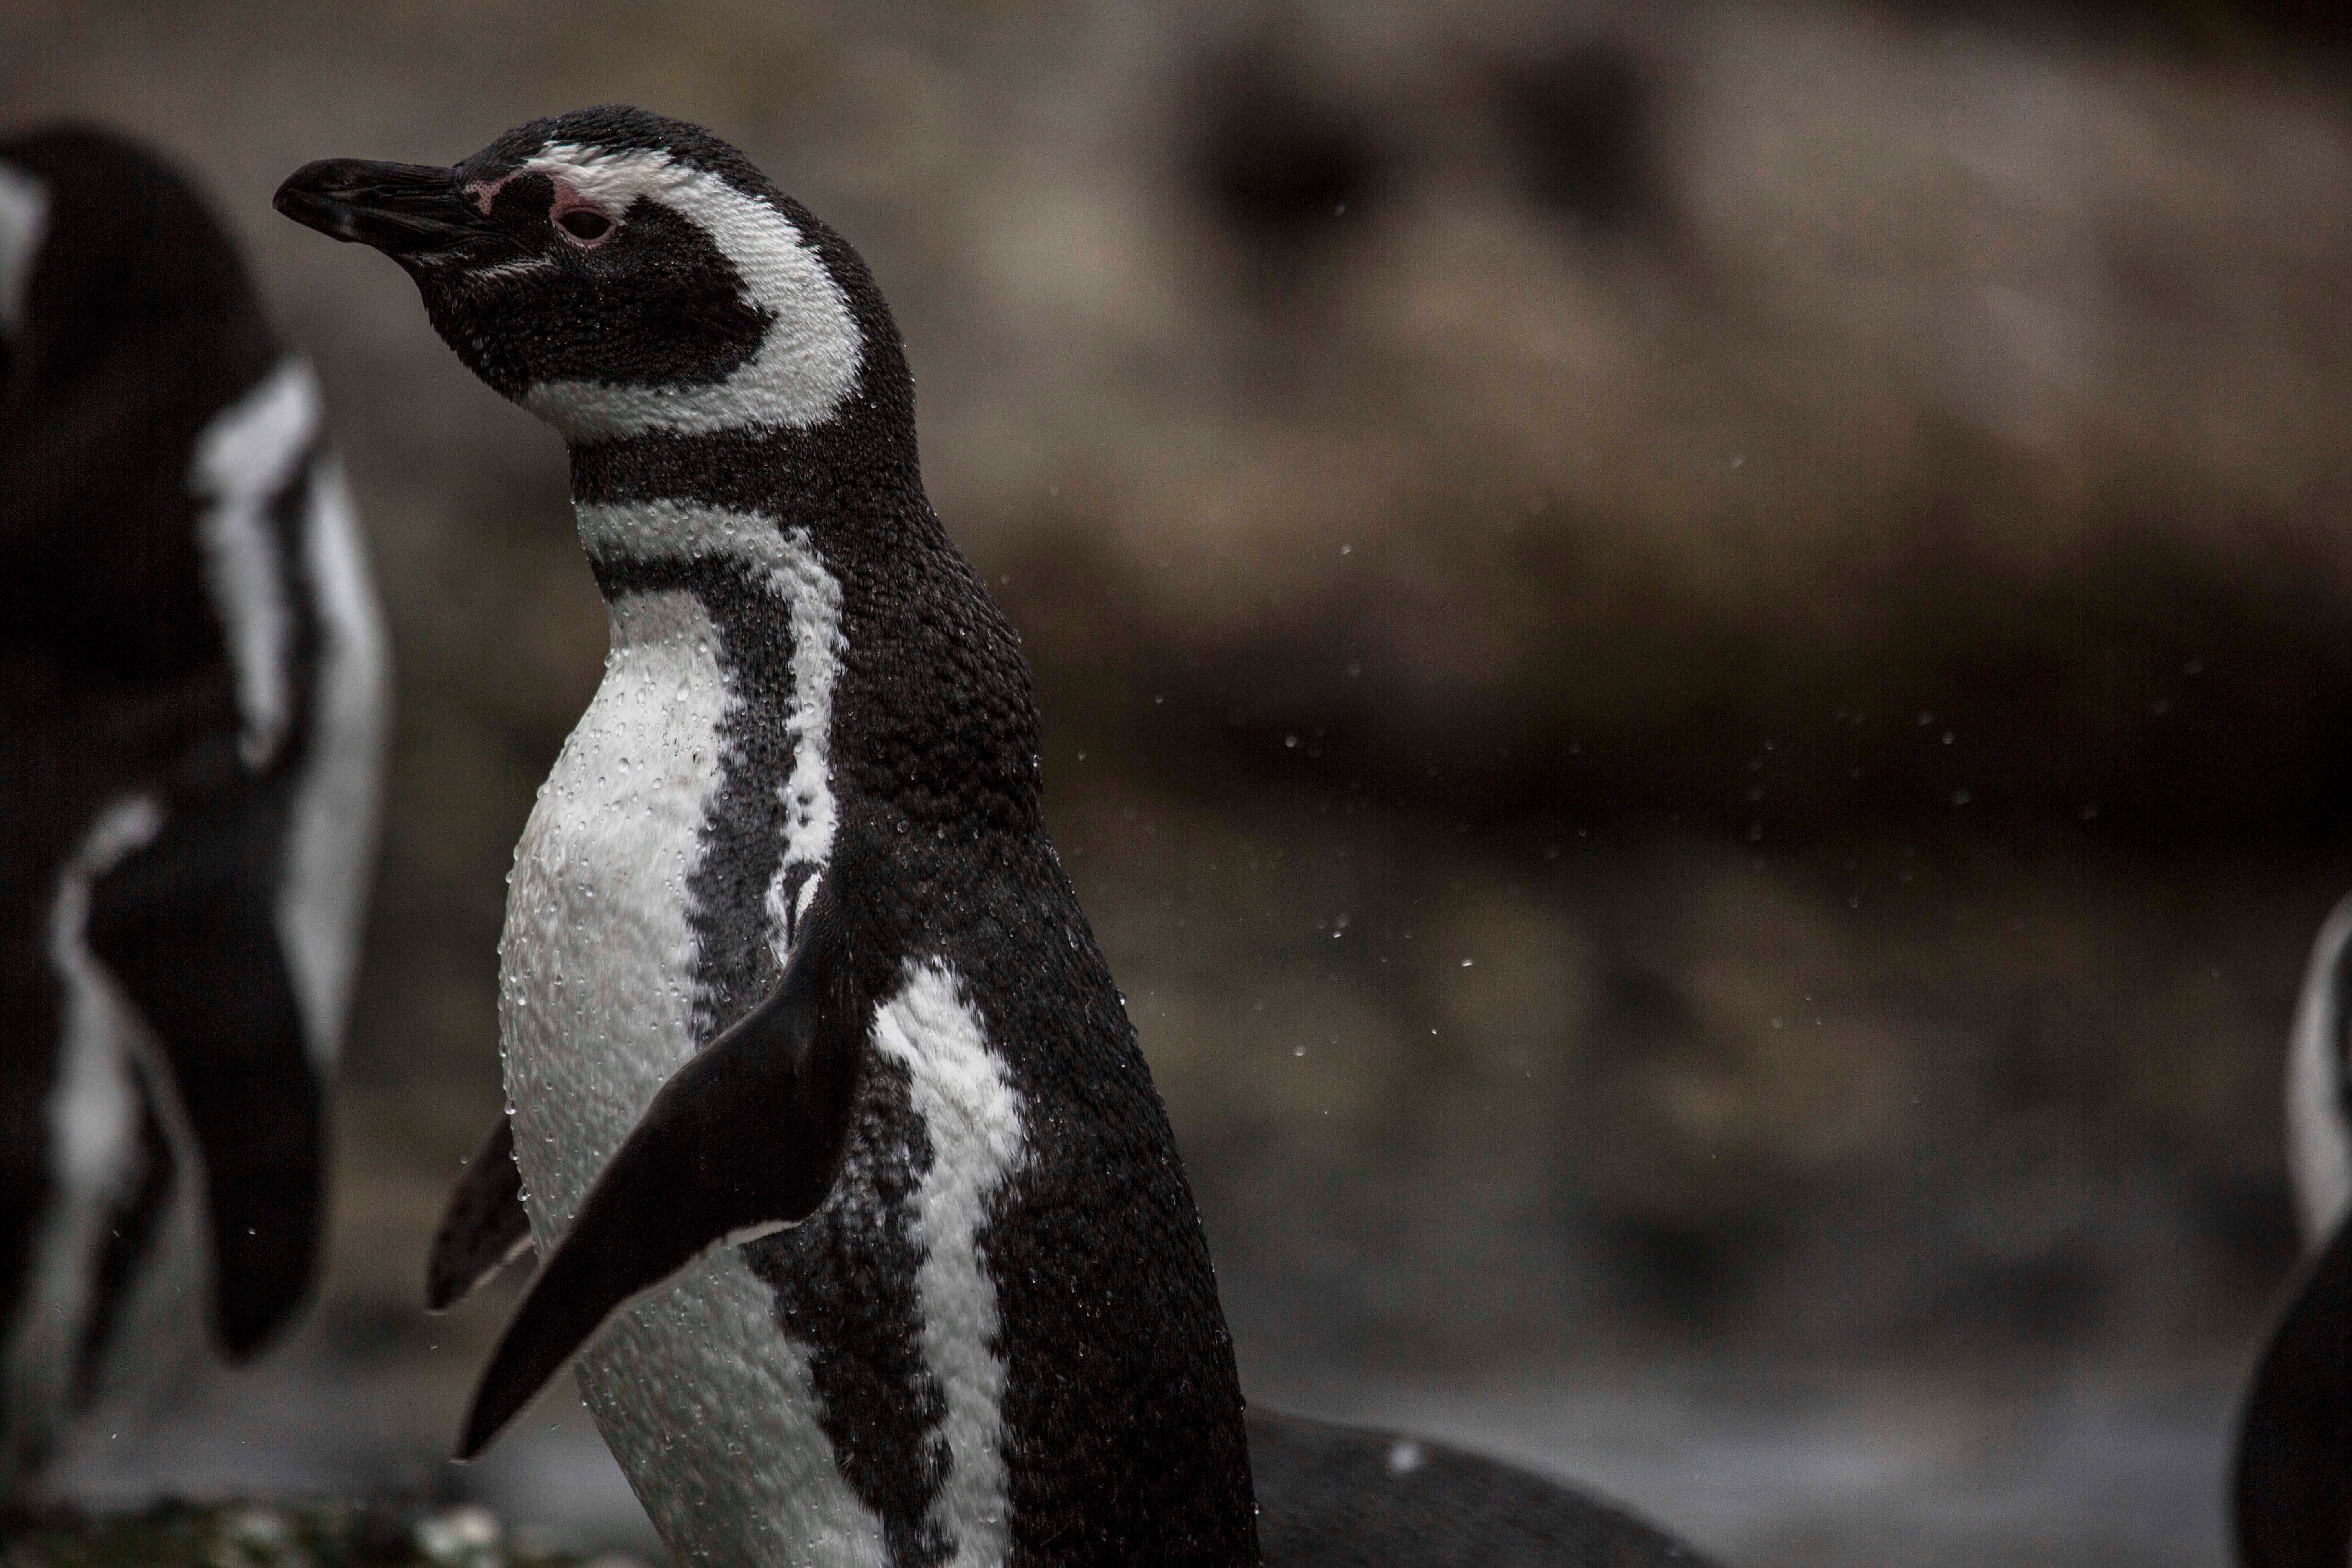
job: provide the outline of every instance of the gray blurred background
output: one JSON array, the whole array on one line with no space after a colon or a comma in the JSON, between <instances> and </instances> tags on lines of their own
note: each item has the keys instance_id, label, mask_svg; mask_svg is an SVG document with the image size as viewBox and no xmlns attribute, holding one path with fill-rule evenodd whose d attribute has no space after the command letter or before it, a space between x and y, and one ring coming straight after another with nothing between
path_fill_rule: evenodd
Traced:
<instances>
[{"instance_id":1,"label":"gray blurred background","mask_svg":"<svg viewBox=\"0 0 2352 1568\"><path fill-rule=\"evenodd\" d=\"M195 173L248 248L281 327L318 360L396 628L401 705L387 845L340 1108L334 1242L320 1309L276 1360L83 1457L90 1496L249 1487L481 1496L566 1541L645 1542L644 1525L566 1385L482 1467L437 1461L513 1287L437 1321L417 1310L423 1252L443 1194L499 1107L493 984L503 872L535 786L599 676L604 620L571 530L559 439L478 385L436 341L397 269L273 217L270 190L316 155L453 162L527 117L619 99L711 125L859 245L897 308L917 372L931 496L1023 631L1042 684L1049 816L1120 980L1192 1167L1254 1398L1413 1425L1587 1478L1742 1563L2216 1563L2230 1403L2293 1249L2276 1109L2284 1031L2309 937L2352 878L2352 94L2331 8L2281 0L2028 5L1066 4L71 4L0 0L0 117L96 119L148 136Z\"/></svg>"}]
</instances>

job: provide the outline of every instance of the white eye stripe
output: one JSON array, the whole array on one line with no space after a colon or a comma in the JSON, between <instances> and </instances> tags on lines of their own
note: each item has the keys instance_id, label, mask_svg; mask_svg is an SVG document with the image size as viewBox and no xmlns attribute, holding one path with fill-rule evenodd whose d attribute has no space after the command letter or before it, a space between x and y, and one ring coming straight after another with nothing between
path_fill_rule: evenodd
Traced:
<instances>
[{"instance_id":1,"label":"white eye stripe","mask_svg":"<svg viewBox=\"0 0 2352 1568\"><path fill-rule=\"evenodd\" d=\"M846 297L795 226L772 205L719 177L651 151L607 152L561 142L545 147L517 172L544 174L576 200L615 220L640 198L656 201L702 228L743 279L743 300L770 322L755 357L721 383L689 388L585 382L543 382L526 390L520 402L572 439L606 439L659 431L699 434L739 428L808 427L832 417L856 385L864 346Z\"/></svg>"},{"instance_id":2,"label":"white eye stripe","mask_svg":"<svg viewBox=\"0 0 2352 1568\"><path fill-rule=\"evenodd\" d=\"M551 144L520 168L515 174L542 174L581 200L610 213L624 212L641 195L663 200L667 195L714 177L671 161L667 155L652 151L609 152L567 143Z\"/></svg>"}]
</instances>

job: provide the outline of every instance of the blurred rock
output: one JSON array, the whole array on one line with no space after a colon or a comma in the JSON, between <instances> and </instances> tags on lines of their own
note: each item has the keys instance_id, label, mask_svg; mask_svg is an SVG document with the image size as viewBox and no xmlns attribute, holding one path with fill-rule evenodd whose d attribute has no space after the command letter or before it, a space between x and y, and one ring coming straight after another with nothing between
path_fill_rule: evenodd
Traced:
<instances>
[{"instance_id":1,"label":"blurred rock","mask_svg":"<svg viewBox=\"0 0 2352 1568\"><path fill-rule=\"evenodd\" d=\"M612 1553L590 1559L545 1551L522 1533L509 1537L499 1518L477 1505L405 1514L380 1507L329 1503L292 1505L231 1501L202 1504L169 1501L135 1515L85 1515L62 1513L20 1521L9 1531L5 1560L14 1568L110 1568L114 1563L149 1568L643 1568L635 1559Z\"/></svg>"}]
</instances>

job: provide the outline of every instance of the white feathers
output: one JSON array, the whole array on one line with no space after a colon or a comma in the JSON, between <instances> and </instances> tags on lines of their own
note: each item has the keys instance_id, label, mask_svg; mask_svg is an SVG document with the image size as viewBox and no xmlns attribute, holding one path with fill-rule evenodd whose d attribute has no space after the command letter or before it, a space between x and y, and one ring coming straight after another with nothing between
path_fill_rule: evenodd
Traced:
<instances>
[{"instance_id":1,"label":"white feathers","mask_svg":"<svg viewBox=\"0 0 2352 1568\"><path fill-rule=\"evenodd\" d=\"M516 854L501 946L502 1033L516 1144L537 1245L543 1256L569 1224L575 1206L665 1079L692 1054L697 938L688 920L688 882L699 865L701 827L720 779L719 728L736 704L716 657L718 634L699 599L688 591L627 595L611 605L612 647L602 683L541 789Z\"/></svg>"},{"instance_id":2,"label":"white feathers","mask_svg":"<svg viewBox=\"0 0 2352 1568\"><path fill-rule=\"evenodd\" d=\"M337 1058L357 959L378 813L382 756L386 738L389 653L363 542L340 463L323 455L310 471L301 547L320 637L310 752L292 812L276 918L312 1059L324 1068Z\"/></svg>"},{"instance_id":3,"label":"white feathers","mask_svg":"<svg viewBox=\"0 0 2352 1568\"><path fill-rule=\"evenodd\" d=\"M49 197L42 183L11 165L0 162L0 336L13 335L23 323L30 287L47 234Z\"/></svg>"},{"instance_id":4,"label":"white feathers","mask_svg":"<svg viewBox=\"0 0 2352 1568\"><path fill-rule=\"evenodd\" d=\"M517 853L501 947L501 1029L517 1152L534 1237L544 1255L656 1091L694 1052L695 944L687 885L699 864L701 826L720 779L718 730L738 702L715 656L719 634L691 592L626 595L612 603L613 647L604 679L541 791ZM575 1366L583 1394L666 1540L730 1563L878 1565L887 1561L879 1523L843 1481L817 1418L806 1354L777 1328L773 1295L728 1247L629 1303L583 1351ZM592 552L692 536L712 553L737 544L772 563L788 559L772 523L683 509L580 508L581 529Z\"/></svg>"},{"instance_id":5,"label":"white feathers","mask_svg":"<svg viewBox=\"0 0 2352 1568\"><path fill-rule=\"evenodd\" d=\"M2315 941L2291 1034L2285 1105L2293 1185L2306 1242L2315 1247L2326 1240L2352 1201L2352 1106L2347 1103L2347 943L2352 943L2352 896L2333 910Z\"/></svg>"},{"instance_id":6,"label":"white feathers","mask_svg":"<svg viewBox=\"0 0 2352 1568\"><path fill-rule=\"evenodd\" d=\"M45 1109L50 1194L39 1218L16 1321L9 1329L0 1437L0 1476L15 1476L34 1458L68 1403L83 1325L93 1308L90 1258L99 1243L106 1212L136 1181L140 1102L137 1053L145 1025L89 948L86 931L93 888L121 859L152 841L164 823L162 806L149 795L120 798L99 814L60 874L47 924L48 960L61 990L62 1043L55 1083Z\"/></svg>"},{"instance_id":7,"label":"white feathers","mask_svg":"<svg viewBox=\"0 0 2352 1568\"><path fill-rule=\"evenodd\" d=\"M676 1561L741 1568L887 1568L892 1562L881 1522L844 1481L821 1426L808 1352L779 1330L774 1295L732 1247L709 1256L623 1309L574 1363L583 1396Z\"/></svg>"},{"instance_id":8,"label":"white feathers","mask_svg":"<svg viewBox=\"0 0 2352 1568\"><path fill-rule=\"evenodd\" d=\"M542 382L525 390L520 402L573 440L597 440L663 431L694 434L744 428L807 427L830 418L856 386L864 347L845 295L796 227L774 207L716 175L678 163L654 151L608 152L572 143L555 143L524 164L521 172L547 174L563 190L623 222L632 203L641 198L664 204L703 228L742 278L744 301L768 320L768 330L756 355L722 382L701 386L619 385L595 382Z\"/></svg>"},{"instance_id":9,"label":"white feathers","mask_svg":"<svg viewBox=\"0 0 2352 1568\"><path fill-rule=\"evenodd\" d=\"M916 1280L925 1363L944 1395L950 1469L930 1510L930 1520L955 1542L954 1568L990 1568L1005 1561L1011 1541L1002 1410L1008 1369L998 1349L1001 1329L995 1285L983 1264L979 1243L994 1196L1024 1158L1024 1107L959 980L937 961L908 966L906 984L896 997L877 1009L872 1041L880 1056L907 1065L912 1107L924 1121L933 1159L914 1197L914 1232L926 1249Z\"/></svg>"},{"instance_id":10,"label":"white feathers","mask_svg":"<svg viewBox=\"0 0 2352 1568\"><path fill-rule=\"evenodd\" d=\"M224 626L243 727L239 749L247 766L258 770L277 752L290 724L288 655L294 627L284 567L268 509L290 482L318 430L320 409L316 384L304 363L289 357L236 403L217 416L197 439L189 481L194 494L209 503L198 521L206 585Z\"/></svg>"},{"instance_id":11,"label":"white feathers","mask_svg":"<svg viewBox=\"0 0 2352 1568\"><path fill-rule=\"evenodd\" d=\"M780 791L786 816L784 851L766 894L766 910L782 963L784 937L817 887L814 876L801 882L799 906L786 907L795 868L822 868L829 859L838 813L830 780L830 734L833 695L845 648L839 629L841 589L803 528L787 533L767 516L667 500L610 504L581 504L575 510L582 541L592 560L722 559L740 561L762 574L791 622L793 695L786 727L794 742L793 767Z\"/></svg>"}]
</instances>

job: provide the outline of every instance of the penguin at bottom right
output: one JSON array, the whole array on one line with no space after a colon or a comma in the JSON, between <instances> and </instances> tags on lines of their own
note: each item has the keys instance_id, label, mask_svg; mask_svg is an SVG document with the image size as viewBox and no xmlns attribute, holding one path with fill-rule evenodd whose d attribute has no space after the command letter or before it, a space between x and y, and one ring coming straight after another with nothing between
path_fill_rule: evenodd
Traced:
<instances>
[{"instance_id":1,"label":"penguin at bottom right","mask_svg":"<svg viewBox=\"0 0 2352 1568\"><path fill-rule=\"evenodd\" d=\"M2239 1560L2247 1568L2342 1568L2352 1556L2352 896L2331 911L2315 942L2291 1033L2285 1094L2290 1173L2306 1252L2256 1366L2241 1417L2231 1497Z\"/></svg>"}]
</instances>

